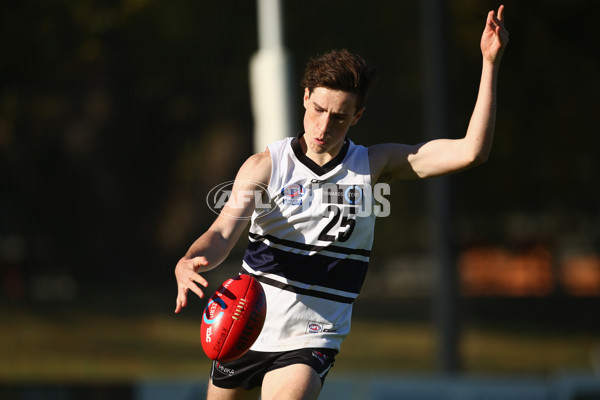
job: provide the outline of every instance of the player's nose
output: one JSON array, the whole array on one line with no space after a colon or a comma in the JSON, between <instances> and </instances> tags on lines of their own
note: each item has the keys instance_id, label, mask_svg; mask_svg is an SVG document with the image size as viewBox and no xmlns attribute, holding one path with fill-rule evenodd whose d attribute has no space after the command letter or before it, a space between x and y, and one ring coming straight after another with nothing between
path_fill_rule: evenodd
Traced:
<instances>
[{"instance_id":1,"label":"player's nose","mask_svg":"<svg viewBox=\"0 0 600 400\"><path fill-rule=\"evenodd\" d=\"M329 130L331 119L329 115L327 114L323 114L325 115L322 115L318 122L317 126L317 130L319 134L324 134Z\"/></svg>"}]
</instances>

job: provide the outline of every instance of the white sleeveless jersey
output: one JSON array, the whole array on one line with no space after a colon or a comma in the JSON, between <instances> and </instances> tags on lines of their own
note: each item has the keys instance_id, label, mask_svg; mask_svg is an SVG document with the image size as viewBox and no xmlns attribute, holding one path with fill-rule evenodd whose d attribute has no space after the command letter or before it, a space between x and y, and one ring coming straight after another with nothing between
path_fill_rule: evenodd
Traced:
<instances>
[{"instance_id":1,"label":"white sleeveless jersey","mask_svg":"<svg viewBox=\"0 0 600 400\"><path fill-rule=\"evenodd\" d=\"M342 341L349 333L353 300L357 298L366 274L373 240L375 218L371 205L372 193L368 149L346 141L339 155L322 167L310 160L301 150L298 138L287 138L268 146L272 161L272 170L268 190L272 208L261 208L254 212L249 233L250 242L244 255L242 272L253 275L262 283L267 299L267 314L264 328L251 350L258 351L286 351L306 347L319 347L339 349Z\"/></svg>"}]
</instances>

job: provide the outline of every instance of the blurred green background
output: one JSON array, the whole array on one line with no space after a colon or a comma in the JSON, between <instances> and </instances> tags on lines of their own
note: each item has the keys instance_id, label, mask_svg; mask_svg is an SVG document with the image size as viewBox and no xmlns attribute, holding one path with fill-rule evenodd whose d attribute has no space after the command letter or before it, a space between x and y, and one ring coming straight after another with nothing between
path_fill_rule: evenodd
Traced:
<instances>
[{"instance_id":1,"label":"blurred green background","mask_svg":"<svg viewBox=\"0 0 600 400\"><path fill-rule=\"evenodd\" d=\"M240 164L251 154L253 129L248 78L248 60L257 50L256 4L252 0L233 3L174 0L46 1L27 0L2 4L0 22L0 384L129 382L137 379L206 378L209 366L197 338L203 302L194 298L182 316L173 315L176 291L173 269L177 261L215 217L205 203L206 193L217 184L232 179ZM568 369L600 374L600 163L597 153L600 146L600 40L594 27L600 3L585 0L515 1L504 2L511 41L503 60L499 80L497 132L492 156L485 166L450 177L451 244L457 255L461 371L467 374L548 374ZM292 58L298 131L302 113L300 78L307 59L335 47L357 51L379 67L379 81L367 102L368 113L350 133L354 141L365 145L388 141L415 143L424 140L420 2L416 1L284 1L285 46ZM435 277L431 263L426 184L412 181L394 183L391 196L392 215L378 221L374 254L362 295L356 303L355 327L335 366L339 371L376 370L435 373L436 332L431 316ZM459 137L465 132L477 93L481 63L479 40L487 13L500 4L492 1L454 0L445 3L444 30L448 136ZM222 268L207 275L210 291L238 269L243 239Z\"/></svg>"}]
</instances>

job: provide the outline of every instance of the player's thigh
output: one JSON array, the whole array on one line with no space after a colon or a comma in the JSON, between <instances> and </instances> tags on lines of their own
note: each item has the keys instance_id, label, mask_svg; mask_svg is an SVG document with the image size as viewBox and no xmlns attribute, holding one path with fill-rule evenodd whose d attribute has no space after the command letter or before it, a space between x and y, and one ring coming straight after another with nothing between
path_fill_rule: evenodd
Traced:
<instances>
[{"instance_id":1,"label":"player's thigh","mask_svg":"<svg viewBox=\"0 0 600 400\"><path fill-rule=\"evenodd\" d=\"M317 399L322 386L320 378L315 370L311 367L305 364L293 364L288 366L270 371L265 376L263 380L261 396L261 400L304 400Z\"/></svg>"},{"instance_id":2,"label":"player's thigh","mask_svg":"<svg viewBox=\"0 0 600 400\"><path fill-rule=\"evenodd\" d=\"M218 387L213 384L209 381L208 385L207 396L207 400L255 400L259 398L260 388L248 390L242 388L238 388L228 389Z\"/></svg>"}]
</instances>

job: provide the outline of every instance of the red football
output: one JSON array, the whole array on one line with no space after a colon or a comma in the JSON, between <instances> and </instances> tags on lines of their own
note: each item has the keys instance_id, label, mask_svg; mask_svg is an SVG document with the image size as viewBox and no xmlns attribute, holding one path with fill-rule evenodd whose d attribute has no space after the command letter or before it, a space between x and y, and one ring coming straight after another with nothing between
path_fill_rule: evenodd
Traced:
<instances>
[{"instance_id":1,"label":"red football","mask_svg":"<svg viewBox=\"0 0 600 400\"><path fill-rule=\"evenodd\" d=\"M234 360L245 354L257 338L261 331L265 320L266 312L266 300L264 291L259 281L247 274L242 274L225 281L215 292L209 300L204 310L200 331L202 346L205 353L211 359L224 362Z\"/></svg>"}]
</instances>

